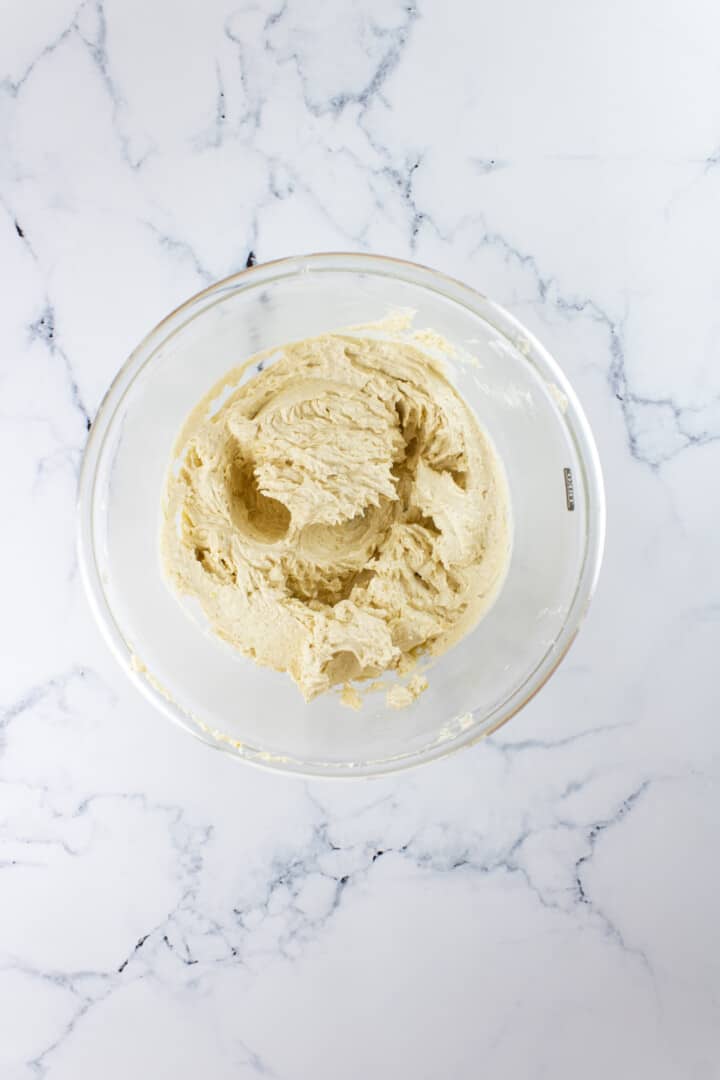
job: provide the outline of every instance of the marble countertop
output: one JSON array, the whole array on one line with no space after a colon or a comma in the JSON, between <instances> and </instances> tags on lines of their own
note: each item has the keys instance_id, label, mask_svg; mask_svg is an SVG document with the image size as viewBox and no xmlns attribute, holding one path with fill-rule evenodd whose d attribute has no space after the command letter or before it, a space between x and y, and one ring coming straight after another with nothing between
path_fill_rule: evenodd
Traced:
<instances>
[{"instance_id":1,"label":"marble countertop","mask_svg":"<svg viewBox=\"0 0 720 1080\"><path fill-rule=\"evenodd\" d=\"M497 1078L708 1080L720 1076L720 800L718 490L720 463L720 265L715 252L720 221L720 12L705 2L443 4L420 1L193 0L45 0L4 6L0 19L0 441L2 461L0 731L0 1077L4 1080L273 1077L282 1080ZM88 612L74 555L76 482L84 441L103 391L133 346L166 312L205 284L247 264L295 252L338 248L394 254L436 266L492 295L540 335L575 383L594 427L606 473L610 535L601 585L588 622L560 672L524 712L488 742L423 770L364 784L310 783L254 771L197 744L154 712L114 665Z\"/></svg>"}]
</instances>

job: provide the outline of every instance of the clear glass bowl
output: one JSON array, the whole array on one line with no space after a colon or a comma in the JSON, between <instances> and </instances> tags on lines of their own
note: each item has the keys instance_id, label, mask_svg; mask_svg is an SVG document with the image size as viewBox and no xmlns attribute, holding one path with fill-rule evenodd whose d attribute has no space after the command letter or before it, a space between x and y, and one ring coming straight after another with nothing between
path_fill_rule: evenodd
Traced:
<instances>
[{"instance_id":1,"label":"clear glass bowl","mask_svg":"<svg viewBox=\"0 0 720 1080\"><path fill-rule=\"evenodd\" d=\"M534 696L561 662L574 638L596 586L604 542L605 508L600 463L588 424L569 382L543 346L508 313L472 289L429 268L388 258L356 254L320 254L288 258L251 268L203 290L162 321L131 355L106 394L90 433L79 485L79 558L90 601L104 635L125 671L157 708L201 740L252 763L311 776L370 776L437 759L496 730ZM431 327L476 359L451 363L453 381L494 441L507 473L513 512L513 550L507 577L496 603L472 633L429 666L429 689L405 710L388 709L383 694L368 694L360 712L342 707L333 693L306 705L289 677L260 667L217 639L197 618L188 617L161 574L158 546L161 493L173 443L188 412L225 372L257 351L337 328L376 320L398 307L416 309L415 327Z\"/></svg>"}]
</instances>

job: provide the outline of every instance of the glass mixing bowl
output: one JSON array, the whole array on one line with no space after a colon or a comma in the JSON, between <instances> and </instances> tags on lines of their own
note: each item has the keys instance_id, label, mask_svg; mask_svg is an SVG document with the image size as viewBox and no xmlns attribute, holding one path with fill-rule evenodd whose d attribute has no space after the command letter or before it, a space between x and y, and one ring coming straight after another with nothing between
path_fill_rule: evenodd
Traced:
<instances>
[{"instance_id":1,"label":"glass mixing bowl","mask_svg":"<svg viewBox=\"0 0 720 1080\"><path fill-rule=\"evenodd\" d=\"M248 269L214 285L187 301L150 332L121 369L101 404L87 444L79 490L79 559L93 611L109 644L128 675L157 708L201 740L254 764L312 776L370 776L437 759L496 730L534 696L561 662L576 634L596 586L604 542L605 508L600 464L590 429L571 386L549 353L511 315L472 289L429 268L389 258L355 254L320 254L287 258ZM405 710L387 708L383 694L368 694L358 712L341 706L337 694L327 694L306 705L290 677L259 666L216 638L199 617L189 616L162 577L158 547L161 494L175 438L189 411L225 372L258 351L330 330L380 319L391 310L414 308L416 328L431 327L471 357L449 359L450 377L493 440L506 470L512 506L513 548L507 577L493 608L465 639L428 665L429 688Z\"/></svg>"}]
</instances>

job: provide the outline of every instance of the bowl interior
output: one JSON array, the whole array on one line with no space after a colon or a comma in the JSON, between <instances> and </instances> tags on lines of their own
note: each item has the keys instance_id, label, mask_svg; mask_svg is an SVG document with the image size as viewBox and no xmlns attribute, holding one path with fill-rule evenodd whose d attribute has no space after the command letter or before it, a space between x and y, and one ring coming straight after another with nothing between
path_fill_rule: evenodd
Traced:
<instances>
[{"instance_id":1,"label":"bowl interior","mask_svg":"<svg viewBox=\"0 0 720 1080\"><path fill-rule=\"evenodd\" d=\"M116 651L158 704L197 734L260 762L310 773L377 772L426 759L497 726L541 685L570 641L592 587L601 541L602 496L592 443L572 392L548 356L511 318L477 294L430 271L381 259L315 257L282 261L219 284L188 303L157 328L134 355L109 394L96 423L83 476L84 562L96 608ZM506 470L513 515L513 550L507 577L494 606L473 632L446 654L426 665L430 688L405 710L387 709L384 694L367 694L358 713L341 706L337 695L327 695L306 706L289 677L258 666L215 638L189 601L183 609L161 575L158 547L161 493L175 438L188 412L221 376L253 353L293 340L380 318L399 307L415 309L414 327L432 327L459 348L459 356L446 358L452 379L493 441Z\"/></svg>"}]
</instances>

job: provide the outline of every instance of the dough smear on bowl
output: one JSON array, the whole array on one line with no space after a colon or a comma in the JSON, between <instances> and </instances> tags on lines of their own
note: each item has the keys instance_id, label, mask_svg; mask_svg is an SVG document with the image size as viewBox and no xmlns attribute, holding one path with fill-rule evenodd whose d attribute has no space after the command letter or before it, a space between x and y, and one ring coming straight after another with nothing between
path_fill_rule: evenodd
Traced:
<instances>
[{"instance_id":1,"label":"dough smear on bowl","mask_svg":"<svg viewBox=\"0 0 720 1080\"><path fill-rule=\"evenodd\" d=\"M162 549L165 572L177 591L197 597L216 634L259 663L290 673L307 701L336 685L376 677L389 670L407 671L422 652L441 653L470 630L495 598L509 558L509 505L504 477L495 453L466 404L445 378L441 365L410 341L347 330L291 344L272 354L278 358L236 388L214 412L220 388L236 385L255 358L224 379L192 412L176 444L180 467L169 469L163 510Z\"/></svg>"}]
</instances>

